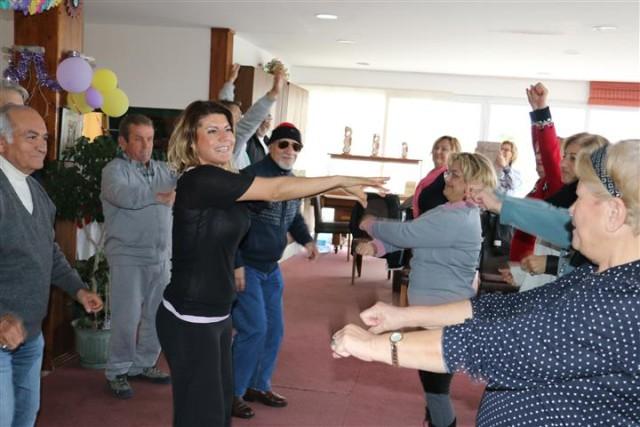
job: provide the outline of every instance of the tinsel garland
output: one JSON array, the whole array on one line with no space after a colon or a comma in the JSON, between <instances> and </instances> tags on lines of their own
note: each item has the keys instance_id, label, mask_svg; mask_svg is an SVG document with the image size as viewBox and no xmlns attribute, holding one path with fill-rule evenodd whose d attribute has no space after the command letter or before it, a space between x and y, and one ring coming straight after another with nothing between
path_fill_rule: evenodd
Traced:
<instances>
[{"instance_id":1,"label":"tinsel garland","mask_svg":"<svg viewBox=\"0 0 640 427\"><path fill-rule=\"evenodd\" d=\"M60 91L61 88L55 79L51 78L46 70L44 59L44 54L40 52L34 52L24 51L18 53L20 58L16 67L15 63L11 60L9 60L9 65L3 73L3 77L13 81L19 82L27 79L31 63L33 64L36 72L36 85L40 87L45 87L54 91Z\"/></svg>"},{"instance_id":2,"label":"tinsel garland","mask_svg":"<svg viewBox=\"0 0 640 427\"><path fill-rule=\"evenodd\" d=\"M11 9L22 12L26 15L33 15L38 14L58 6L63 0L0 0L0 9Z\"/></svg>"}]
</instances>

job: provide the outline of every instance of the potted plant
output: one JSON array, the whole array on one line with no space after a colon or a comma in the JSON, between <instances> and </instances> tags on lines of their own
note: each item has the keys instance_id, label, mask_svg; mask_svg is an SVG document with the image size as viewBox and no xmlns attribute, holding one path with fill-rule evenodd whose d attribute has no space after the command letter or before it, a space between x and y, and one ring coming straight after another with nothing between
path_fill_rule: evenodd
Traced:
<instances>
[{"instance_id":1,"label":"potted plant","mask_svg":"<svg viewBox=\"0 0 640 427\"><path fill-rule=\"evenodd\" d=\"M104 301L104 308L102 312L94 314L87 314L81 309L77 309L78 317L72 323L75 331L76 347L82 366L97 368L103 368L106 362L110 332L110 301L108 265L104 253L104 232L102 226L96 239L88 230L87 225L95 221L101 225L104 220L100 198L102 168L116 156L118 145L110 136L100 136L91 141L84 137L79 138L74 144L63 151L58 161L49 163L45 169L45 188L56 206L58 219L74 221L78 227L82 229L87 240L93 247L95 254L88 259L76 262L76 267L81 277L90 287L92 291L98 293Z\"/></svg>"}]
</instances>

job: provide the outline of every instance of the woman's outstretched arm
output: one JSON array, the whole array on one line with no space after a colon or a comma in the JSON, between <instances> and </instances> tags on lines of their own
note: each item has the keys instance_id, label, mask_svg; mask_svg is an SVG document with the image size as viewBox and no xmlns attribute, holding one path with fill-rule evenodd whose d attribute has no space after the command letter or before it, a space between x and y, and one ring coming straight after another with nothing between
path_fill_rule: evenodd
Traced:
<instances>
[{"instance_id":1,"label":"woman's outstretched arm","mask_svg":"<svg viewBox=\"0 0 640 427\"><path fill-rule=\"evenodd\" d=\"M244 194L237 199L239 201L258 200L271 201L278 201L294 199L316 195L334 189L341 188L357 198L362 205L366 206L367 195L364 192L364 187L371 187L383 192L385 191L384 185L389 178L381 177L370 178L360 177L338 176L314 177L316 178L292 177L288 176L271 178L256 177L251 185Z\"/></svg>"}]
</instances>

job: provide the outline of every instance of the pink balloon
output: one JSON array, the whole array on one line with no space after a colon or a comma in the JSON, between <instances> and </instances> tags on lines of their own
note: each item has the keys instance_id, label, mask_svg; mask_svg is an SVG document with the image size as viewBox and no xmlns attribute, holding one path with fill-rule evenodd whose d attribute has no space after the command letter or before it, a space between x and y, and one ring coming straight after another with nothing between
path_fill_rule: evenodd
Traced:
<instances>
[{"instance_id":1,"label":"pink balloon","mask_svg":"<svg viewBox=\"0 0 640 427\"><path fill-rule=\"evenodd\" d=\"M85 93L85 100L88 105L93 108L100 108L103 104L104 100L103 96L99 91L92 87L89 87Z\"/></svg>"},{"instance_id":2,"label":"pink balloon","mask_svg":"<svg viewBox=\"0 0 640 427\"><path fill-rule=\"evenodd\" d=\"M83 59L79 57L70 57L59 63L56 73L56 77L61 87L66 91L75 93L82 92L88 89L91 83L93 74L91 66Z\"/></svg>"}]
</instances>

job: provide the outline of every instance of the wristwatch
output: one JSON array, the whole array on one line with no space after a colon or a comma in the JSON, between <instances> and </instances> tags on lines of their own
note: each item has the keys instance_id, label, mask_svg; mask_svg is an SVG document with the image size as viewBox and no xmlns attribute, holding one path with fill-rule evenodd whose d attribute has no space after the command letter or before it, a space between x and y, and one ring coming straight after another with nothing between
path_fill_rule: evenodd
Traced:
<instances>
[{"instance_id":1,"label":"wristwatch","mask_svg":"<svg viewBox=\"0 0 640 427\"><path fill-rule=\"evenodd\" d=\"M398 354L397 345L403 338L403 333L399 331L395 331L390 334L389 339L391 346L391 356L392 366L397 367L399 366L398 359Z\"/></svg>"}]
</instances>

